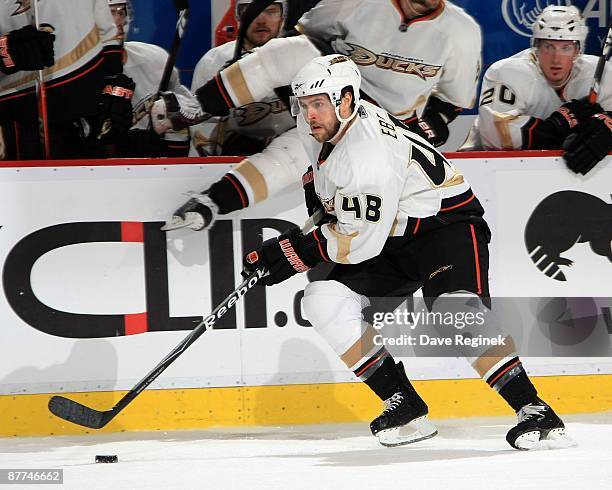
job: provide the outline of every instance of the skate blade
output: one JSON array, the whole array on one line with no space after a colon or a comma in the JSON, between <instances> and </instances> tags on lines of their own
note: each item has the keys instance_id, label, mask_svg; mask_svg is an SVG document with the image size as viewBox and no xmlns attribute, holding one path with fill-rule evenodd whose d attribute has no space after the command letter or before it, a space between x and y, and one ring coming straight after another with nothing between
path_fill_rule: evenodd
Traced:
<instances>
[{"instance_id":1,"label":"skate blade","mask_svg":"<svg viewBox=\"0 0 612 490\"><path fill-rule=\"evenodd\" d=\"M403 426L380 431L377 435L380 444L386 447L392 447L410 444L431 438L438 434L437 427L427 419L427 415L415 419Z\"/></svg>"},{"instance_id":2,"label":"skate blade","mask_svg":"<svg viewBox=\"0 0 612 490\"><path fill-rule=\"evenodd\" d=\"M565 428L552 429L546 436L541 438L541 431L533 431L525 433L518 437L515 444L519 450L540 450L563 449L577 446L577 443L565 433Z\"/></svg>"}]
</instances>

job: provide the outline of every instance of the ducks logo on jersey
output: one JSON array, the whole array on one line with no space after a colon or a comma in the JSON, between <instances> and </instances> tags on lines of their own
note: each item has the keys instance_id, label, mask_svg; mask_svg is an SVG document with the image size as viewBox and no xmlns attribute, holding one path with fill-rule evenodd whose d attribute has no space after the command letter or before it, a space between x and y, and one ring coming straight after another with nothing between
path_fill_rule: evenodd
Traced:
<instances>
[{"instance_id":1,"label":"ducks logo on jersey","mask_svg":"<svg viewBox=\"0 0 612 490\"><path fill-rule=\"evenodd\" d=\"M30 10L31 6L31 0L16 0L15 3L15 7L16 7L15 11L10 15L14 16L19 15L26 12Z\"/></svg>"},{"instance_id":2,"label":"ducks logo on jersey","mask_svg":"<svg viewBox=\"0 0 612 490\"><path fill-rule=\"evenodd\" d=\"M369 66L374 65L378 68L404 74L417 76L423 80L436 77L442 67L438 65L431 65L424 63L420 60L412 60L405 58L391 56L390 54L377 54L361 46L349 43L345 43L349 51L348 55L358 66Z\"/></svg>"},{"instance_id":3,"label":"ducks logo on jersey","mask_svg":"<svg viewBox=\"0 0 612 490\"><path fill-rule=\"evenodd\" d=\"M245 105L235 109L235 113L239 126L247 126L255 124L271 114L273 115L282 113L289 110L281 100L274 100L270 102L256 102Z\"/></svg>"}]
</instances>

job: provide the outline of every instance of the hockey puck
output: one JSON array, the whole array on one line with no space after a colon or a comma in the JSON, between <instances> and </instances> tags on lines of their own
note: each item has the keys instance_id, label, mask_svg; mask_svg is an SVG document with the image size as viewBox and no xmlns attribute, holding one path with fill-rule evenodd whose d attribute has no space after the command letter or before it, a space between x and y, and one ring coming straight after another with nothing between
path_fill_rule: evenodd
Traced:
<instances>
[{"instance_id":1,"label":"hockey puck","mask_svg":"<svg viewBox=\"0 0 612 490\"><path fill-rule=\"evenodd\" d=\"M118 462L118 458L117 455L96 455L95 458L95 462L98 463L114 463Z\"/></svg>"}]
</instances>

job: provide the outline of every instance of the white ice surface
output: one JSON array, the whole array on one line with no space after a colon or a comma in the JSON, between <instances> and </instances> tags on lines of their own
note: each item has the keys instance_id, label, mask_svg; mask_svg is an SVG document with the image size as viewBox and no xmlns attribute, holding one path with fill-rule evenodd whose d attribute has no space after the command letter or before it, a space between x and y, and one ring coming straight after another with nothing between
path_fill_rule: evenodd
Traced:
<instances>
[{"instance_id":1,"label":"white ice surface","mask_svg":"<svg viewBox=\"0 0 612 490\"><path fill-rule=\"evenodd\" d=\"M505 440L505 433L513 422L511 418L459 419L435 421L440 431L440 436L409 446L383 449L369 433L367 424L243 428L217 430L111 434L103 435L0 439L0 468L64 468L64 485L10 485L5 488L64 489L267 489L349 490L362 489L496 489L612 489L612 412L601 414L565 416L568 431L580 445L576 448L551 451L525 452L510 449ZM120 461L116 464L94 464L95 454L117 454Z\"/></svg>"}]
</instances>

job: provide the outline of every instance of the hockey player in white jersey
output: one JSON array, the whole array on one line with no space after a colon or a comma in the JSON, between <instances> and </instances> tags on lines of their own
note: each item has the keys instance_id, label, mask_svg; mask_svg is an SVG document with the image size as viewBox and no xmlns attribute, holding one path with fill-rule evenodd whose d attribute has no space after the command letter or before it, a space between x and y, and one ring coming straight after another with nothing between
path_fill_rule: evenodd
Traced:
<instances>
[{"instance_id":1,"label":"hockey player in white jersey","mask_svg":"<svg viewBox=\"0 0 612 490\"><path fill-rule=\"evenodd\" d=\"M0 3L0 122L4 131L5 159L22 159L43 158L43 153L38 130L37 109L35 90L36 70L42 69L46 88L49 129L51 140L51 156L57 158L96 156L97 150L87 136L99 129L98 122L114 119L110 100L113 87L118 87L114 78L104 81L105 76L113 76L122 73L120 42L106 0L79 0L43 1L39 3L40 31L30 27L33 22L33 1L6 0ZM100 93L104 86L110 87L108 93L100 97ZM129 94L129 88L120 87L125 94Z\"/></svg>"},{"instance_id":2,"label":"hockey player in white jersey","mask_svg":"<svg viewBox=\"0 0 612 490\"><path fill-rule=\"evenodd\" d=\"M295 127L295 122L286 106L271 89L269 94L261 100L232 109L229 115L219 121L210 120L191 127L192 142L190 156L223 155L248 155L261 152L272 139L290 129ZM271 4L258 16L252 22L246 32L241 56L246 56L256 48L281 35L287 10L287 0L282 0ZM233 59L237 41L232 41L211 49L203 56L195 67L191 90L196 90L210 80ZM241 14L254 0L237 0L235 6L235 15L240 27Z\"/></svg>"},{"instance_id":3,"label":"hockey player in white jersey","mask_svg":"<svg viewBox=\"0 0 612 490\"><path fill-rule=\"evenodd\" d=\"M569 168L578 173L585 174L612 149L612 67L609 61L604 72L597 103L591 104L587 98L592 84L598 57L583 54L588 29L579 10L573 6L550 6L544 9L533 24L532 47L493 64L485 73L480 100L479 114L464 149L565 149L564 157Z\"/></svg>"},{"instance_id":4,"label":"hockey player in white jersey","mask_svg":"<svg viewBox=\"0 0 612 490\"><path fill-rule=\"evenodd\" d=\"M130 2L125 0L107 0L113 18L118 30L118 35L123 43L123 73L135 82L134 93L131 100L133 109L141 101L147 99L157 92L166 62L169 54L162 48L153 44L134 41L126 41L134 13ZM189 135L187 130L177 131L169 131L161 137L150 128L150 121L148 117L143 117L132 126L132 111L125 111L127 128L131 127L130 132L125 132L116 145L113 156L130 157L174 157L187 156L189 148ZM178 72L174 67L169 83L169 90L186 96L190 95L189 89L180 83Z\"/></svg>"},{"instance_id":5,"label":"hockey player in white jersey","mask_svg":"<svg viewBox=\"0 0 612 490\"><path fill-rule=\"evenodd\" d=\"M325 52L335 52L347 54L356 62L364 78L365 97L384 108L434 145L444 144L448 136L449 126L463 107L471 107L475 101L480 65L481 37L479 25L461 9L450 3L439 0L402 0L398 2L380 2L376 0L323 0L301 18L297 27L304 35L280 39L273 39L236 63L224 69L195 91L197 101L166 95L153 109L153 122L160 132L195 124L211 116L225 116L234 108L265 100L274 88L286 86L305 63ZM202 229L209 225L218 213L223 214L249 206L261 200L252 196L268 196L294 182L296 174L295 166L302 158L295 156L289 165L279 158L263 159L243 173L229 173L218 183L223 186L223 192L197 194L173 214L172 227L189 226L194 229ZM166 96L170 105L179 108L170 114L166 108Z\"/></svg>"},{"instance_id":6,"label":"hockey player in white jersey","mask_svg":"<svg viewBox=\"0 0 612 490\"><path fill-rule=\"evenodd\" d=\"M162 228L166 231L184 227L200 230L210 226L218 214L225 214L265 200L291 183L298 181L308 164L308 160L295 128L295 121L286 105L273 90L269 89L268 93L257 102L250 102L233 108L219 121L212 122L207 121L192 127L192 155L223 154L249 155L229 172L202 193L193 193L194 197L174 212L172 220ZM273 3L253 21L246 34L243 57L253 56L251 49L266 44L281 32L287 7L285 0ZM230 42L209 51L197 65L192 86L197 88L210 79L215 80L217 72L232 59L236 42ZM237 0L236 5L237 17L253 0Z\"/></svg>"},{"instance_id":7,"label":"hockey player in white jersey","mask_svg":"<svg viewBox=\"0 0 612 490\"><path fill-rule=\"evenodd\" d=\"M298 130L314 166L304 179L310 213L317 207L325 209L327 220L305 235L296 228L264 242L262 246L246 255L244 275L262 267L269 272L262 282L269 287L322 262L336 263L327 280L311 282L304 291L303 308L308 319L350 369L384 401L386 410L370 424L373 432L386 447L405 444L435 436L437 430L426 418L429 409L407 379L402 363L396 364L385 347L375 344L373 327L364 321L362 311L370 297L393 296L405 286L415 282L422 287L428 308L434 310L444 304L446 298L460 291L466 293L470 300L490 306L488 287L488 244L490 233L483 217L484 211L463 175L429 144L384 110L359 99L361 76L355 64L344 55L330 55L312 60L297 75L292 85L298 111ZM539 446L540 440L559 439L564 436L564 425L551 408L539 398L510 343L493 354L486 352L471 362L479 373L519 413L519 424L508 432L507 439L514 448L529 449Z\"/></svg>"}]
</instances>

